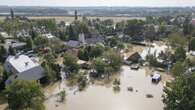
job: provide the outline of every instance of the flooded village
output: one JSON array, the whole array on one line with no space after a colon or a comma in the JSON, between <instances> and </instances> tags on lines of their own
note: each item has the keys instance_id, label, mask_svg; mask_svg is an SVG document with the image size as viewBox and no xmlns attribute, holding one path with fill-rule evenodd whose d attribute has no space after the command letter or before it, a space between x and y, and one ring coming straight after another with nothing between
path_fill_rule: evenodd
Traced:
<instances>
[{"instance_id":1,"label":"flooded village","mask_svg":"<svg viewBox=\"0 0 195 110\"><path fill-rule=\"evenodd\" d=\"M121 17L117 16L117 20L111 17L89 16L83 15L76 9L72 12L71 20L67 20L64 16L60 16L60 20L55 17L34 17L15 15L14 9L10 8L10 13L0 21L0 110L179 110L178 107L185 108L188 110L194 110L194 85L195 78L194 74L195 70L195 16L188 13L182 15L178 14L170 16L153 16L135 17Z\"/></svg>"},{"instance_id":2,"label":"flooded village","mask_svg":"<svg viewBox=\"0 0 195 110\"><path fill-rule=\"evenodd\" d=\"M114 110L118 110L120 109L125 110L132 109L141 110L145 109L152 110L163 110L164 105L162 101L163 87L166 83L166 81L170 81L174 78L166 71L160 71L157 69L147 66L141 66L136 70L131 69L130 65L123 65L120 70L118 74L104 83L95 83L89 82L89 85L82 91L78 91L78 87L67 87L67 83L66 80L58 82L57 84L53 84L45 89L46 96L50 97L46 100L45 104L48 110L68 110L72 109L77 110L100 110L98 109L105 110L111 109ZM135 52L140 52L143 56L149 47L141 46L137 46L135 45L130 52L122 54L125 56L128 56ZM57 101L59 97L55 97L55 95L64 90L66 90L66 100L63 104ZM156 72L161 75L162 79L158 84L152 82L152 75ZM120 90L114 90L114 80L120 79ZM153 97L148 97L149 94ZM160 49L155 47L154 47L154 49ZM160 50L155 50L158 51Z\"/></svg>"}]
</instances>

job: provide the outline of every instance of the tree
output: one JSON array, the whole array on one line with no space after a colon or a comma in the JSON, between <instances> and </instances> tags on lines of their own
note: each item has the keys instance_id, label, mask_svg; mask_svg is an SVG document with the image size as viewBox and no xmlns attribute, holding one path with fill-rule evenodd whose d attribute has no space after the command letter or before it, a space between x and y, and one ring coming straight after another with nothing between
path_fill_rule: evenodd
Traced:
<instances>
[{"instance_id":1,"label":"tree","mask_svg":"<svg viewBox=\"0 0 195 110\"><path fill-rule=\"evenodd\" d=\"M87 61L91 59L91 58L95 58L101 56L103 54L104 50L104 46L103 46L99 44L95 45L97 46L88 46L84 48L81 48L78 53L78 55L79 59Z\"/></svg>"},{"instance_id":2,"label":"tree","mask_svg":"<svg viewBox=\"0 0 195 110\"><path fill-rule=\"evenodd\" d=\"M51 53L49 53L45 55L44 58L45 60L42 64L42 65L45 70L46 74L46 82L50 83L51 82L58 80L62 79L61 78L60 71L61 71L61 67L57 64L56 65L56 61L54 55Z\"/></svg>"},{"instance_id":3,"label":"tree","mask_svg":"<svg viewBox=\"0 0 195 110\"><path fill-rule=\"evenodd\" d=\"M109 19L102 21L102 24L106 26L111 26L115 23L114 22L112 19Z\"/></svg>"},{"instance_id":4,"label":"tree","mask_svg":"<svg viewBox=\"0 0 195 110\"><path fill-rule=\"evenodd\" d=\"M183 31L184 35L187 35L192 33L193 27L191 23L191 19L188 17L187 17L184 22L183 27Z\"/></svg>"},{"instance_id":5,"label":"tree","mask_svg":"<svg viewBox=\"0 0 195 110\"><path fill-rule=\"evenodd\" d=\"M183 63L182 62L178 62L176 63L175 63L171 69L171 73L175 76L179 76L182 75L185 71L185 67Z\"/></svg>"},{"instance_id":6,"label":"tree","mask_svg":"<svg viewBox=\"0 0 195 110\"><path fill-rule=\"evenodd\" d=\"M31 38L27 38L26 43L27 45L26 46L28 49L32 49L33 47L33 42Z\"/></svg>"},{"instance_id":7,"label":"tree","mask_svg":"<svg viewBox=\"0 0 195 110\"><path fill-rule=\"evenodd\" d=\"M6 48L5 50L4 46L0 46L0 62L2 62L6 59L5 58L4 56L6 55Z\"/></svg>"},{"instance_id":8,"label":"tree","mask_svg":"<svg viewBox=\"0 0 195 110\"><path fill-rule=\"evenodd\" d=\"M178 33L171 33L168 37L168 39L171 45L175 47L180 46L184 47L184 45L185 47L187 43L187 39L185 37Z\"/></svg>"},{"instance_id":9,"label":"tree","mask_svg":"<svg viewBox=\"0 0 195 110\"><path fill-rule=\"evenodd\" d=\"M70 25L69 28L69 32L68 33L70 41L71 40L77 40L78 38L78 36L75 31L74 26Z\"/></svg>"},{"instance_id":10,"label":"tree","mask_svg":"<svg viewBox=\"0 0 195 110\"><path fill-rule=\"evenodd\" d=\"M44 28L50 32L54 32L55 31L57 27L55 19L38 19L40 20L36 20L34 21L36 26L40 28L46 27Z\"/></svg>"},{"instance_id":11,"label":"tree","mask_svg":"<svg viewBox=\"0 0 195 110\"><path fill-rule=\"evenodd\" d=\"M4 89L5 89L5 81L6 81L8 77L7 73L4 68L2 64L0 64L0 91Z\"/></svg>"},{"instance_id":12,"label":"tree","mask_svg":"<svg viewBox=\"0 0 195 110\"><path fill-rule=\"evenodd\" d=\"M9 46L8 50L10 55L15 55L16 54L16 50L10 46Z\"/></svg>"},{"instance_id":13,"label":"tree","mask_svg":"<svg viewBox=\"0 0 195 110\"><path fill-rule=\"evenodd\" d=\"M30 34L33 40L38 36L38 33L35 32L37 31L31 30Z\"/></svg>"},{"instance_id":14,"label":"tree","mask_svg":"<svg viewBox=\"0 0 195 110\"><path fill-rule=\"evenodd\" d=\"M108 50L110 51L105 52L104 57L108 63L111 68L116 71L119 70L122 64L122 58L119 52L112 50Z\"/></svg>"},{"instance_id":15,"label":"tree","mask_svg":"<svg viewBox=\"0 0 195 110\"><path fill-rule=\"evenodd\" d=\"M118 39L115 37L107 39L106 43L111 47L114 47L118 45L119 43Z\"/></svg>"},{"instance_id":16,"label":"tree","mask_svg":"<svg viewBox=\"0 0 195 110\"><path fill-rule=\"evenodd\" d=\"M56 73L53 69L51 65L53 65L45 61L41 64L45 71L46 75L46 79L45 83L48 83L56 81Z\"/></svg>"},{"instance_id":17,"label":"tree","mask_svg":"<svg viewBox=\"0 0 195 110\"><path fill-rule=\"evenodd\" d=\"M79 68L79 64L78 66L77 61L78 58L73 55L69 54L65 54L64 57L64 62L63 62L65 67L64 67L66 71L71 72L78 72Z\"/></svg>"},{"instance_id":18,"label":"tree","mask_svg":"<svg viewBox=\"0 0 195 110\"><path fill-rule=\"evenodd\" d=\"M157 61L157 59L155 55L150 55L150 54L146 56L146 60L149 62L150 66L159 67L162 65Z\"/></svg>"},{"instance_id":19,"label":"tree","mask_svg":"<svg viewBox=\"0 0 195 110\"><path fill-rule=\"evenodd\" d=\"M193 38L190 42L190 47L189 45L190 49L191 50L195 51L195 38Z\"/></svg>"},{"instance_id":20,"label":"tree","mask_svg":"<svg viewBox=\"0 0 195 110\"><path fill-rule=\"evenodd\" d=\"M195 108L195 76L194 74L189 76L184 76L176 77L176 79L170 83L167 83L167 85L164 89L165 95L163 97L163 101L165 104L165 110L194 110Z\"/></svg>"},{"instance_id":21,"label":"tree","mask_svg":"<svg viewBox=\"0 0 195 110\"><path fill-rule=\"evenodd\" d=\"M105 72L105 68L109 65L104 61L103 60L103 59L99 57L100 58L96 58L93 62L93 66L96 71L100 74L104 74Z\"/></svg>"},{"instance_id":22,"label":"tree","mask_svg":"<svg viewBox=\"0 0 195 110\"><path fill-rule=\"evenodd\" d=\"M145 32L144 31L145 37L146 39L150 41L152 41L156 39L155 27L152 25L150 26L146 26L144 30Z\"/></svg>"},{"instance_id":23,"label":"tree","mask_svg":"<svg viewBox=\"0 0 195 110\"><path fill-rule=\"evenodd\" d=\"M44 99L44 95L41 89L40 85L35 82L29 81L20 80L16 80L10 85L6 87L6 92L8 97L7 98L10 110L24 110L28 109L39 110L44 110L44 104L43 106Z\"/></svg>"},{"instance_id":24,"label":"tree","mask_svg":"<svg viewBox=\"0 0 195 110\"><path fill-rule=\"evenodd\" d=\"M127 23L126 27L124 31L125 31L125 34L132 36L130 37L135 37L137 35L141 34L142 30L143 32L144 26L144 21L140 20L139 20L133 19L135 20L128 20Z\"/></svg>"},{"instance_id":25,"label":"tree","mask_svg":"<svg viewBox=\"0 0 195 110\"><path fill-rule=\"evenodd\" d=\"M38 46L40 46L47 45L49 41L48 40L47 38L40 36L36 37L34 40L34 44Z\"/></svg>"},{"instance_id":26,"label":"tree","mask_svg":"<svg viewBox=\"0 0 195 110\"><path fill-rule=\"evenodd\" d=\"M186 57L186 52L184 48L182 47L178 47L175 52L174 55L175 59L178 61L179 60L180 61L184 61Z\"/></svg>"},{"instance_id":27,"label":"tree","mask_svg":"<svg viewBox=\"0 0 195 110\"><path fill-rule=\"evenodd\" d=\"M123 19L123 21L116 23L116 31L121 32L123 32L125 28L125 21Z\"/></svg>"},{"instance_id":28,"label":"tree","mask_svg":"<svg viewBox=\"0 0 195 110\"><path fill-rule=\"evenodd\" d=\"M5 39L0 33L0 43L5 43Z\"/></svg>"},{"instance_id":29,"label":"tree","mask_svg":"<svg viewBox=\"0 0 195 110\"><path fill-rule=\"evenodd\" d=\"M77 10L75 10L75 20L78 20Z\"/></svg>"},{"instance_id":30,"label":"tree","mask_svg":"<svg viewBox=\"0 0 195 110\"><path fill-rule=\"evenodd\" d=\"M66 91L64 90L59 93L58 94L60 97L60 102L64 102L66 95Z\"/></svg>"},{"instance_id":31,"label":"tree","mask_svg":"<svg viewBox=\"0 0 195 110\"><path fill-rule=\"evenodd\" d=\"M104 51L104 46L103 46L99 44L95 45L97 46L92 47L91 52L91 57L98 57L102 55Z\"/></svg>"}]
</instances>

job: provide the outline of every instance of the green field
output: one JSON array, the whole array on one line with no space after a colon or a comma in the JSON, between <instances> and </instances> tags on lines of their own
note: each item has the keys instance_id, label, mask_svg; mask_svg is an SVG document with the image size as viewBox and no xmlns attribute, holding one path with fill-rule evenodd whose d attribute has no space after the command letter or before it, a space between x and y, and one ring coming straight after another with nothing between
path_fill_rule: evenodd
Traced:
<instances>
[{"instance_id":1,"label":"green field","mask_svg":"<svg viewBox=\"0 0 195 110\"><path fill-rule=\"evenodd\" d=\"M31 19L56 19L57 22L61 21L70 22L74 21L74 17L68 16L32 16L28 18ZM90 19L94 19L99 18L100 20L113 19L115 23L118 22L122 21L123 20L138 19L145 20L145 17L90 17L92 16L86 18ZM5 19L5 17L1 16L0 19L1 20ZM81 17L77 18L80 20L83 18Z\"/></svg>"},{"instance_id":2,"label":"green field","mask_svg":"<svg viewBox=\"0 0 195 110\"><path fill-rule=\"evenodd\" d=\"M67 17L59 16L42 16L38 17L28 17L31 19L52 19L52 18L57 20L55 21L63 21L70 22L74 21L74 17L66 16ZM123 20L136 19L140 19L145 20L145 18L143 17L90 17L92 16L86 18L90 19L94 19L99 18L100 20L113 19L115 23L116 22L119 22ZM77 18L80 20L83 18L81 17Z\"/></svg>"},{"instance_id":3,"label":"green field","mask_svg":"<svg viewBox=\"0 0 195 110\"><path fill-rule=\"evenodd\" d=\"M0 21L3 21L5 18L6 17L0 16Z\"/></svg>"}]
</instances>

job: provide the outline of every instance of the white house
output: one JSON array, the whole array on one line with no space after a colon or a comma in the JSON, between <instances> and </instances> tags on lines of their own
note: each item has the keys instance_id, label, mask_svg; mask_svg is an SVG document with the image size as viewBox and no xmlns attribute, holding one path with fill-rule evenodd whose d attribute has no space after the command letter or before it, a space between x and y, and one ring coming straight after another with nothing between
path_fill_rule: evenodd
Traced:
<instances>
[{"instance_id":1,"label":"white house","mask_svg":"<svg viewBox=\"0 0 195 110\"><path fill-rule=\"evenodd\" d=\"M6 32L0 32L0 34L3 38L7 39L8 38L13 38L13 36L9 36Z\"/></svg>"},{"instance_id":2,"label":"white house","mask_svg":"<svg viewBox=\"0 0 195 110\"><path fill-rule=\"evenodd\" d=\"M47 38L50 39L55 38L55 36L50 33L46 34L42 34L42 36Z\"/></svg>"},{"instance_id":3,"label":"white house","mask_svg":"<svg viewBox=\"0 0 195 110\"><path fill-rule=\"evenodd\" d=\"M14 56L9 56L6 60L4 65L5 69L8 73L11 73L11 76L7 79L6 84L10 84L12 82L17 79L26 80L36 80L36 81L44 77L45 75L44 69L39 65L37 61L34 61L27 56L25 55L18 55Z\"/></svg>"}]
</instances>

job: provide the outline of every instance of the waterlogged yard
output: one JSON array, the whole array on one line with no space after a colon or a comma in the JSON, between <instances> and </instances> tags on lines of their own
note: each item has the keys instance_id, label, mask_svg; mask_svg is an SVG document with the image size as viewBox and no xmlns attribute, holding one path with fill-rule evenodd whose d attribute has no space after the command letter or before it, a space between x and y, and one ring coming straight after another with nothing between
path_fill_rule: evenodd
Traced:
<instances>
[{"instance_id":1,"label":"waterlogged yard","mask_svg":"<svg viewBox=\"0 0 195 110\"><path fill-rule=\"evenodd\" d=\"M129 66L121 66L121 71L119 76L120 80L120 91L116 92L117 91L113 91L113 86L108 84L109 85L104 85L90 84L84 91L78 92L76 87L67 87L65 81L60 82L53 85L45 89L46 92L45 92L47 99L45 103L47 110L102 110L155 110L163 110L162 94L163 94L163 85L164 80L168 80L169 76L165 74L163 74L162 80L160 83L156 84L152 84L150 74L151 70L145 67L140 68L142 69L136 70L131 70ZM57 99L56 94L65 89L66 91L66 98L64 102L65 103L58 102L58 97ZM147 94L150 94L154 97L150 98L147 98ZM128 87L132 87L132 91L128 91Z\"/></svg>"}]
</instances>

